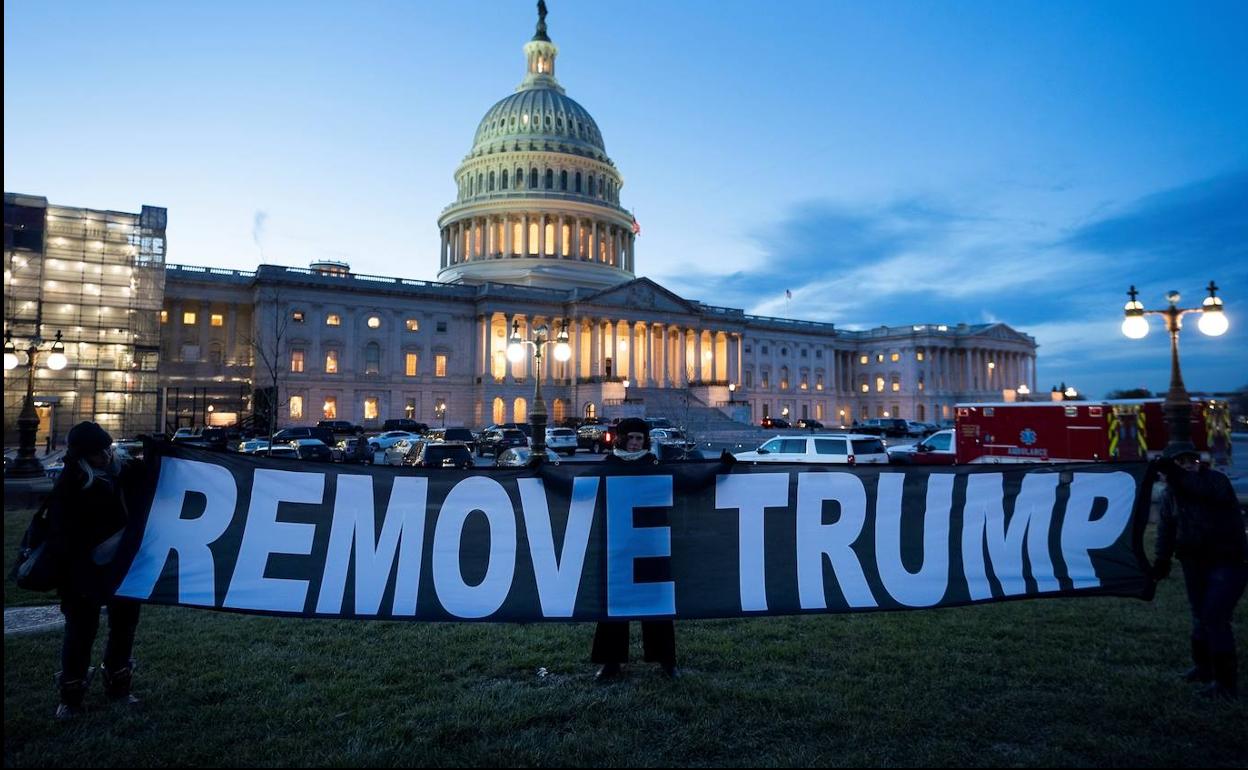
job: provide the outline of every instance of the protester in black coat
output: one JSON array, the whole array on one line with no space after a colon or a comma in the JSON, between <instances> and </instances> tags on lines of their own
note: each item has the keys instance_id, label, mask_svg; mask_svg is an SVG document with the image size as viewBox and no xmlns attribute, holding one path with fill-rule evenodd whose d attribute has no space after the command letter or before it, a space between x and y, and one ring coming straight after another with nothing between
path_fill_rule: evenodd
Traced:
<instances>
[{"instance_id":1,"label":"protester in black coat","mask_svg":"<svg viewBox=\"0 0 1248 770\"><path fill-rule=\"evenodd\" d=\"M1152 577L1158 581L1169 575L1172 555L1181 561L1192 614L1191 647L1194 667L1182 675L1186 681L1211 683L1201 694L1232 698L1237 696L1237 657L1231 622L1235 606L1248 584L1248 539L1234 489L1225 475L1202 465L1195 447L1188 442L1168 446L1156 467L1166 479L1168 491L1162 505Z\"/></svg>"},{"instance_id":2,"label":"protester in black coat","mask_svg":"<svg viewBox=\"0 0 1248 770\"><path fill-rule=\"evenodd\" d=\"M70 429L63 470L52 491L48 505L48 548L58 573L57 588L65 621L61 671L56 675L61 695L56 717L65 720L80 713L93 670L89 666L102 606L108 606L109 633L102 669L107 697L128 703L139 702L131 695L132 651L140 606L137 602L112 598L115 587L108 578L107 565L111 562L128 517L122 492L123 478L137 471L136 467L123 465L111 450L112 437L95 422L82 422Z\"/></svg>"},{"instance_id":3,"label":"protester in black coat","mask_svg":"<svg viewBox=\"0 0 1248 770\"><path fill-rule=\"evenodd\" d=\"M591 662L602 664L596 676L599 681L609 681L622 675L622 665L628 661L629 625L628 621L602 621L597 624L591 653ZM618 422L616 448L602 461L608 465L630 466L635 465L657 465L659 460L650 450L649 426L643 419L629 418ZM668 677L675 678L680 676L676 664L674 625L672 620L641 621L644 661L657 662Z\"/></svg>"}]
</instances>

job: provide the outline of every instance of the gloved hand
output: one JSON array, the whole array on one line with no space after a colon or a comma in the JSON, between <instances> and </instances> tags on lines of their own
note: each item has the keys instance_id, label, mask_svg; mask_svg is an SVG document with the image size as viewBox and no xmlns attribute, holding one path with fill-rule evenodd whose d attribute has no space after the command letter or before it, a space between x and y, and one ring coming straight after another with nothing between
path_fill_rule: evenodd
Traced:
<instances>
[{"instance_id":1,"label":"gloved hand","mask_svg":"<svg viewBox=\"0 0 1248 770\"><path fill-rule=\"evenodd\" d=\"M1170 575L1172 564L1170 559L1158 561L1151 565L1147 571L1148 577L1155 582L1159 582Z\"/></svg>"}]
</instances>

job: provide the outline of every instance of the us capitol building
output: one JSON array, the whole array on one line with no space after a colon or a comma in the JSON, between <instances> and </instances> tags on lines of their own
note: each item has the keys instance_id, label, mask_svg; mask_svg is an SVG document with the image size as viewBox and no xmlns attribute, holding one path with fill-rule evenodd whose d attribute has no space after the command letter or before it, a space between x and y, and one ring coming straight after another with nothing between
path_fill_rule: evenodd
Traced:
<instances>
[{"instance_id":1,"label":"us capitol building","mask_svg":"<svg viewBox=\"0 0 1248 770\"><path fill-rule=\"evenodd\" d=\"M952 418L957 401L1010 399L1021 386L1035 391L1036 340L1003 324L924 323L851 332L826 323L758 316L685 298L636 273L635 220L621 204L623 182L594 119L556 80L557 47L548 36L543 13L533 38L524 45L526 72L517 90L488 108L455 175L456 198L439 216L440 243L438 282L356 274L343 262L319 262L306 269L263 265L254 272L167 264L159 320L159 403L151 430L170 430L177 425L228 424L275 407L280 425L338 418L377 428L387 418L407 417L431 424L470 425L526 420L533 396L534 358L512 363L504 354L513 324L525 338L542 324L554 335L566 325L573 353L568 362L543 357L543 389L553 425L567 418L645 413L673 417L698 412L702 426L730 430L768 417L814 418L831 426L882 415L933 422ZM86 414L61 417L65 427Z\"/></svg>"}]
</instances>

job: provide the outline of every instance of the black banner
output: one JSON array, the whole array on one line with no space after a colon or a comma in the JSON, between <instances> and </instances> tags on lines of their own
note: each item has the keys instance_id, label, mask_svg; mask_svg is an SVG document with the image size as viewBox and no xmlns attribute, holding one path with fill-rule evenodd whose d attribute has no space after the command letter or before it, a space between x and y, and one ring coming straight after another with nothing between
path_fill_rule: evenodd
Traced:
<instances>
[{"instance_id":1,"label":"black banner","mask_svg":"<svg viewBox=\"0 0 1248 770\"><path fill-rule=\"evenodd\" d=\"M1011 465L946 468L681 462L657 466L616 463L571 463L534 469L465 471L331 465L154 445L148 448L147 482L131 498L132 517L117 564L118 595L153 602L233 611L307 616L424 620L541 621L668 617L693 618L913 609L1022 598L1086 595L1152 598L1142 546L1149 491L1144 464Z\"/></svg>"}]
</instances>

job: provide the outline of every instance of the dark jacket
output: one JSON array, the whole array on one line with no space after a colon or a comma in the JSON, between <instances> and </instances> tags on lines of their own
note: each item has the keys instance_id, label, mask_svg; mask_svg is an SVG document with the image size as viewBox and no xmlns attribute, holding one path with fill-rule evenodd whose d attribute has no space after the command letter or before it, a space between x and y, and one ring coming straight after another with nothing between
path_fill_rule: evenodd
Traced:
<instances>
[{"instance_id":1,"label":"dark jacket","mask_svg":"<svg viewBox=\"0 0 1248 770\"><path fill-rule=\"evenodd\" d=\"M106 571L95 560L95 549L123 528L127 520L126 507L122 498L122 484L137 470L134 464L124 465L118 477L111 482L100 478L84 489L86 478L75 462L66 466L49 499L48 516L48 545L58 572L58 590L62 598L88 598L105 600L115 587L107 584Z\"/></svg>"},{"instance_id":2,"label":"dark jacket","mask_svg":"<svg viewBox=\"0 0 1248 770\"><path fill-rule=\"evenodd\" d=\"M647 454L636 460L629 460L618 456L613 452L609 452L602 461L604 464L613 465L638 466L647 465L659 465L659 460L653 453Z\"/></svg>"},{"instance_id":3,"label":"dark jacket","mask_svg":"<svg viewBox=\"0 0 1248 770\"><path fill-rule=\"evenodd\" d=\"M1236 494L1228 478L1220 472L1203 467L1197 471L1186 471L1176 466L1164 467L1168 490L1162 503L1156 548L1156 561L1163 562L1175 555L1182 561L1209 564L1232 564L1248 562L1248 541Z\"/></svg>"}]
</instances>

